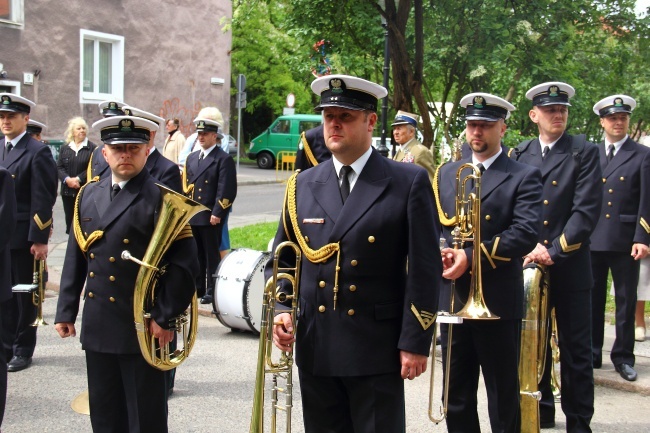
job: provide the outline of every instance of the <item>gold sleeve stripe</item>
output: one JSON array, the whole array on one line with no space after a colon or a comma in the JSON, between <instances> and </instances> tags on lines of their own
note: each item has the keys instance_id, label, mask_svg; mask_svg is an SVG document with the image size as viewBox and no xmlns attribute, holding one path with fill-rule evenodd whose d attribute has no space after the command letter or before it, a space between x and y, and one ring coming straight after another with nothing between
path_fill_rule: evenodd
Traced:
<instances>
[{"instance_id":1,"label":"gold sleeve stripe","mask_svg":"<svg viewBox=\"0 0 650 433\"><path fill-rule=\"evenodd\" d=\"M492 250L491 255L492 259L499 260L507 262L511 261L511 258L504 257L498 256L496 254L497 249L500 239L500 237L496 237Z\"/></svg>"},{"instance_id":2,"label":"gold sleeve stripe","mask_svg":"<svg viewBox=\"0 0 650 433\"><path fill-rule=\"evenodd\" d=\"M182 172L182 186L184 194L190 198L193 198L193 194L194 184L187 184L187 157Z\"/></svg>"},{"instance_id":3,"label":"gold sleeve stripe","mask_svg":"<svg viewBox=\"0 0 650 433\"><path fill-rule=\"evenodd\" d=\"M44 224L36 212L33 218L37 225L41 231L44 230L49 227L52 223L52 218L51 218L46 222Z\"/></svg>"},{"instance_id":4,"label":"gold sleeve stripe","mask_svg":"<svg viewBox=\"0 0 650 433\"><path fill-rule=\"evenodd\" d=\"M565 234L562 234L560 238L560 244L563 252L566 253L572 252L579 249L581 247L581 243L579 243L571 245L568 244Z\"/></svg>"},{"instance_id":5,"label":"gold sleeve stripe","mask_svg":"<svg viewBox=\"0 0 650 433\"><path fill-rule=\"evenodd\" d=\"M85 184L87 185L82 186L75 200L73 219L73 232L76 240L81 250L85 253L89 250L90 245L103 236L103 231L98 230L93 232L86 238L84 236L80 224L79 215L79 211L80 199L85 188L89 183Z\"/></svg>"},{"instance_id":6,"label":"gold sleeve stripe","mask_svg":"<svg viewBox=\"0 0 650 433\"><path fill-rule=\"evenodd\" d=\"M434 324L437 316L437 314L425 311L425 310L418 311L414 304L411 304L411 310L414 315L425 331L433 324Z\"/></svg>"},{"instance_id":7,"label":"gold sleeve stripe","mask_svg":"<svg viewBox=\"0 0 650 433\"><path fill-rule=\"evenodd\" d=\"M230 200L226 198L227 199L220 200L218 201L220 205L223 209L226 209L233 205L232 204L232 202L230 202Z\"/></svg>"},{"instance_id":8,"label":"gold sleeve stripe","mask_svg":"<svg viewBox=\"0 0 650 433\"><path fill-rule=\"evenodd\" d=\"M303 144L303 149L308 159L312 166L317 166L319 163L314 156L312 151L306 138L306 135L304 131L301 135L301 140Z\"/></svg>"},{"instance_id":9,"label":"gold sleeve stripe","mask_svg":"<svg viewBox=\"0 0 650 433\"><path fill-rule=\"evenodd\" d=\"M457 224L457 217L447 218L443 212L440 200L439 193L439 173L440 169L444 164L438 166L435 172L433 179L433 191L438 213L441 224L448 227L452 226Z\"/></svg>"},{"instance_id":10,"label":"gold sleeve stripe","mask_svg":"<svg viewBox=\"0 0 650 433\"><path fill-rule=\"evenodd\" d=\"M175 239L175 241L191 237L193 237L193 233L190 225L186 224L181 230L180 232Z\"/></svg>"},{"instance_id":11,"label":"gold sleeve stripe","mask_svg":"<svg viewBox=\"0 0 650 433\"><path fill-rule=\"evenodd\" d=\"M645 229L648 234L650 234L650 226L646 220L642 217L640 219L640 225Z\"/></svg>"},{"instance_id":12,"label":"gold sleeve stripe","mask_svg":"<svg viewBox=\"0 0 650 433\"><path fill-rule=\"evenodd\" d=\"M480 247L482 252L483 252L490 264L493 269L496 269L496 266L490 255L485 247L486 246L482 243L481 242ZM480 259L480 254L479 257Z\"/></svg>"}]
</instances>

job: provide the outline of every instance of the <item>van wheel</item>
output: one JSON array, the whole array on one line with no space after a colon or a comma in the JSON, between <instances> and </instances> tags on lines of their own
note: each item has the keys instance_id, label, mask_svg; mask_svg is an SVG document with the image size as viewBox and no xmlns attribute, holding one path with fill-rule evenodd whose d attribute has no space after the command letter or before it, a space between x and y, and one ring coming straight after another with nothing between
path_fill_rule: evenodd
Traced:
<instances>
[{"instance_id":1,"label":"van wheel","mask_svg":"<svg viewBox=\"0 0 650 433\"><path fill-rule=\"evenodd\" d=\"M272 155L270 153L266 152L261 152L261 153L257 155L257 164L259 168L264 169L269 169L273 168L274 164L274 159Z\"/></svg>"}]
</instances>

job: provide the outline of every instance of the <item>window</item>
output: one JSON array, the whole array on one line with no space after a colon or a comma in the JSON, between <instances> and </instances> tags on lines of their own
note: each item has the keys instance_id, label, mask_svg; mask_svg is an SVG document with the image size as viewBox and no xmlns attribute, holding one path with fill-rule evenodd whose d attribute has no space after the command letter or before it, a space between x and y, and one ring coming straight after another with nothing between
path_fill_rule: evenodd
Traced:
<instances>
[{"instance_id":1,"label":"window","mask_svg":"<svg viewBox=\"0 0 650 433\"><path fill-rule=\"evenodd\" d=\"M299 124L299 133L302 134L302 132L309 130L318 126L323 122L320 121L301 121Z\"/></svg>"},{"instance_id":2,"label":"window","mask_svg":"<svg viewBox=\"0 0 650 433\"><path fill-rule=\"evenodd\" d=\"M275 126L273 127L272 132L277 133L284 133L288 134L290 131L290 121L288 120L279 120Z\"/></svg>"},{"instance_id":3,"label":"window","mask_svg":"<svg viewBox=\"0 0 650 433\"><path fill-rule=\"evenodd\" d=\"M14 27L18 27L22 28L24 24L23 3L24 0L0 0L0 24L4 24L8 26Z\"/></svg>"},{"instance_id":4,"label":"window","mask_svg":"<svg viewBox=\"0 0 650 433\"><path fill-rule=\"evenodd\" d=\"M124 61L124 37L120 36L86 30L81 29L80 34L81 69L80 74L80 98L82 103L95 103L110 99L123 101Z\"/></svg>"}]
</instances>

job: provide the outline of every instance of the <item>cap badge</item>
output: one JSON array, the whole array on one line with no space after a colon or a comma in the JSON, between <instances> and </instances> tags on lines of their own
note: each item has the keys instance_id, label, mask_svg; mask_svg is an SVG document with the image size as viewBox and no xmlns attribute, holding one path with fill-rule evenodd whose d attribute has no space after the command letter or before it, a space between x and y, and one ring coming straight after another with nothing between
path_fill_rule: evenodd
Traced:
<instances>
[{"instance_id":1,"label":"cap badge","mask_svg":"<svg viewBox=\"0 0 650 433\"><path fill-rule=\"evenodd\" d=\"M200 121L197 126L197 128L204 129L205 127L205 123L204 121Z\"/></svg>"},{"instance_id":2,"label":"cap badge","mask_svg":"<svg viewBox=\"0 0 650 433\"><path fill-rule=\"evenodd\" d=\"M473 102L473 107L479 109L484 108L484 98L481 96L475 96Z\"/></svg>"},{"instance_id":3,"label":"cap badge","mask_svg":"<svg viewBox=\"0 0 650 433\"><path fill-rule=\"evenodd\" d=\"M332 92L338 94L343 93L345 87L343 81L337 78L335 78L330 80L330 88Z\"/></svg>"},{"instance_id":4,"label":"cap badge","mask_svg":"<svg viewBox=\"0 0 650 433\"><path fill-rule=\"evenodd\" d=\"M124 108L123 111L125 115L130 116L132 115L131 110L128 108Z\"/></svg>"},{"instance_id":5,"label":"cap badge","mask_svg":"<svg viewBox=\"0 0 650 433\"><path fill-rule=\"evenodd\" d=\"M623 106L623 102L622 98L615 98L614 102L614 106L617 107L621 107Z\"/></svg>"},{"instance_id":6,"label":"cap badge","mask_svg":"<svg viewBox=\"0 0 650 433\"><path fill-rule=\"evenodd\" d=\"M120 121L120 130L125 132L129 132L133 130L133 125L134 127L133 121L129 119L124 119Z\"/></svg>"},{"instance_id":7,"label":"cap badge","mask_svg":"<svg viewBox=\"0 0 650 433\"><path fill-rule=\"evenodd\" d=\"M109 102L108 107L108 109L113 110L117 110L118 108L117 103L115 102Z\"/></svg>"},{"instance_id":8,"label":"cap badge","mask_svg":"<svg viewBox=\"0 0 650 433\"><path fill-rule=\"evenodd\" d=\"M555 97L559 96L559 87L555 85L551 85L553 86L550 86L548 91L549 95L550 96Z\"/></svg>"},{"instance_id":9,"label":"cap badge","mask_svg":"<svg viewBox=\"0 0 650 433\"><path fill-rule=\"evenodd\" d=\"M11 102L11 98L8 96L4 95L3 97L2 95L2 104L5 105L9 105Z\"/></svg>"}]
</instances>

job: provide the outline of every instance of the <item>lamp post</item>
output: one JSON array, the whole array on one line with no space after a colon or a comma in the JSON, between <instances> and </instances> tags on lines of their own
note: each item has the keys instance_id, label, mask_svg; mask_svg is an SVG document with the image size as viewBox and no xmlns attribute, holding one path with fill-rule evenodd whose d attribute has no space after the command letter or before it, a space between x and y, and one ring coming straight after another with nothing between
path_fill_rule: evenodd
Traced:
<instances>
[{"instance_id":1,"label":"lamp post","mask_svg":"<svg viewBox=\"0 0 650 433\"><path fill-rule=\"evenodd\" d=\"M387 125L388 96L382 99L381 124L381 137L379 145L377 149L382 156L387 157L389 153L389 149L386 145ZM381 15L381 21L384 32L384 56L383 79L383 86L388 90L389 72L390 68L389 45L389 37L387 21L383 15ZM380 4L384 7L385 2L381 0Z\"/></svg>"}]
</instances>

